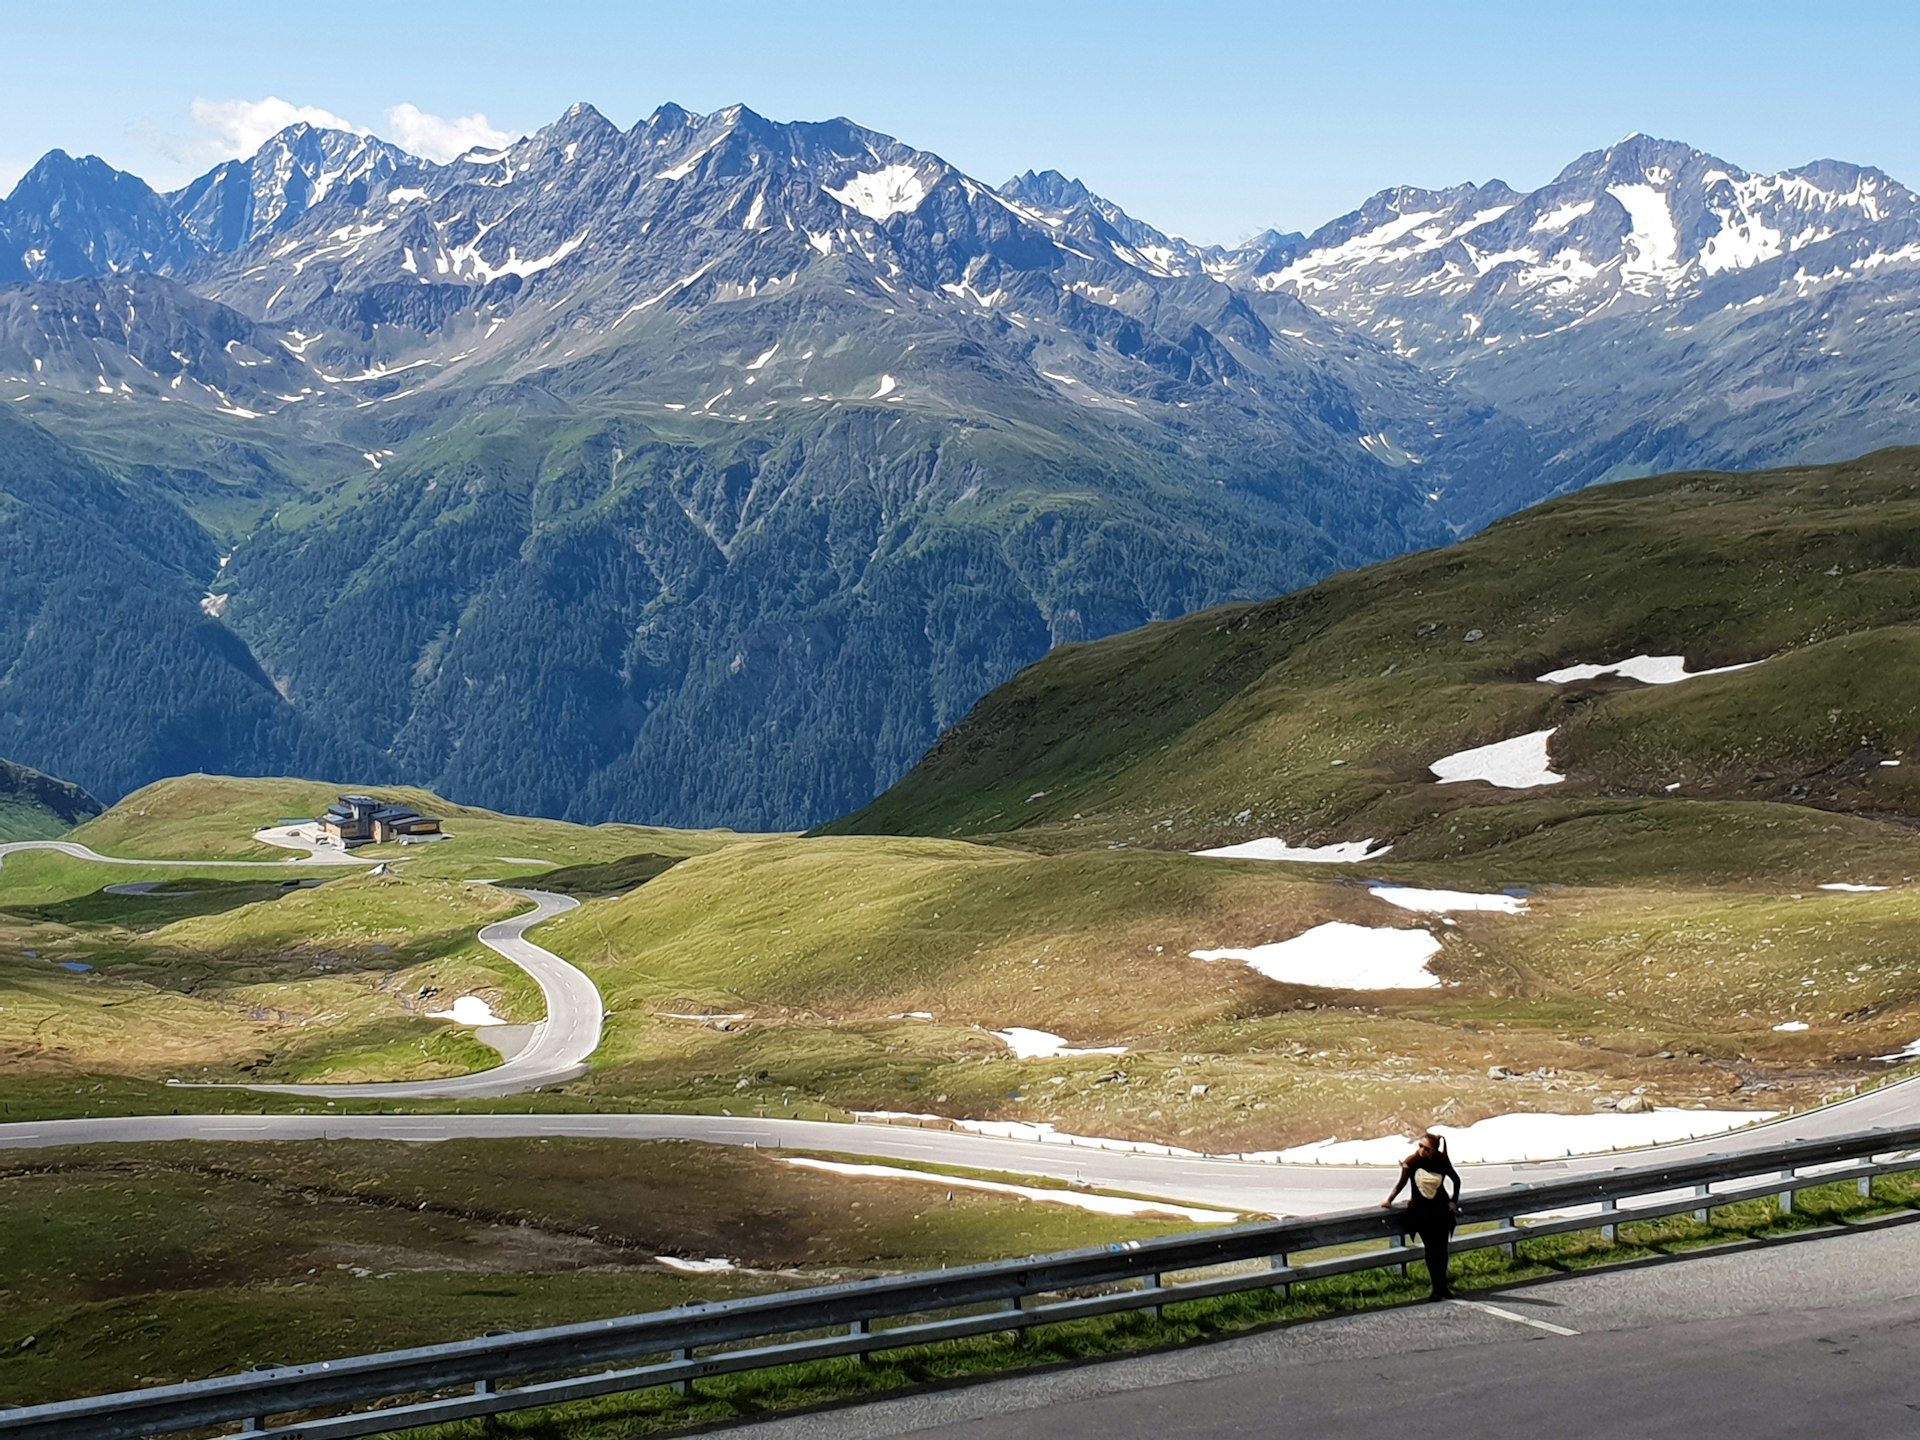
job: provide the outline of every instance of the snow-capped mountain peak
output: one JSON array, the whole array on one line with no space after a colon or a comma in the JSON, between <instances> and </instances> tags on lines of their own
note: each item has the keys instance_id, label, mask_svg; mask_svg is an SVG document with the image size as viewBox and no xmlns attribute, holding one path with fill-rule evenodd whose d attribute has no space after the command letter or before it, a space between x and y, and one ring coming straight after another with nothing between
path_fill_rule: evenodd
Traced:
<instances>
[{"instance_id":1,"label":"snow-capped mountain peak","mask_svg":"<svg viewBox=\"0 0 1920 1440\"><path fill-rule=\"evenodd\" d=\"M1142 222L1111 201L1092 192L1084 183L1054 170L1026 171L1003 184L997 193L1023 217L1161 278L1206 274L1209 262L1224 253L1213 247L1201 247Z\"/></svg>"},{"instance_id":2,"label":"snow-capped mountain peak","mask_svg":"<svg viewBox=\"0 0 1920 1440\"><path fill-rule=\"evenodd\" d=\"M265 236L285 231L336 192L350 192L355 203L364 203L369 188L388 181L400 170L418 168L427 163L372 135L317 127L299 121L272 136L249 158L226 162L166 198L196 240L216 253L236 250Z\"/></svg>"},{"instance_id":3,"label":"snow-capped mountain peak","mask_svg":"<svg viewBox=\"0 0 1920 1440\"><path fill-rule=\"evenodd\" d=\"M1867 264L1920 236L1920 197L1878 171L1828 161L1761 176L1678 142L1636 133L1573 161L1545 186L1522 194L1497 181L1436 191L1402 188L1380 192L1354 212L1321 228L1276 266L1270 251L1235 253L1216 272L1237 283L1290 293L1373 333L1404 354L1470 353L1556 332L1599 316L1692 302L1735 278L1749 289L1792 286L1796 256L1838 243L1848 253L1822 258L1827 267Z\"/></svg>"},{"instance_id":4,"label":"snow-capped mountain peak","mask_svg":"<svg viewBox=\"0 0 1920 1440\"><path fill-rule=\"evenodd\" d=\"M193 255L196 245L166 202L143 181L91 155L76 158L57 148L43 157L18 182L0 210L0 231L6 254L0 254L0 283L12 278L54 280L118 273L163 271L183 263Z\"/></svg>"}]
</instances>

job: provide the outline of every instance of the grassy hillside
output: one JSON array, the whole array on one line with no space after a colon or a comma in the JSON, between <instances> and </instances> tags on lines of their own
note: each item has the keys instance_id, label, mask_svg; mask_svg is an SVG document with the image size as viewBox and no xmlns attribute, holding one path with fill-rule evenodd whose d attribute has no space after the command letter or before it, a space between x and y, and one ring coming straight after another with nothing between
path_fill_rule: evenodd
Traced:
<instances>
[{"instance_id":1,"label":"grassy hillside","mask_svg":"<svg viewBox=\"0 0 1920 1440\"><path fill-rule=\"evenodd\" d=\"M1246 1149L1529 1109L1585 1111L1642 1090L1657 1103L1767 1107L1804 1103L1890 1071L1880 1060L1920 1036L1915 824L1920 817L1920 451L1893 451L1847 465L1750 475L1688 475L1622 484L1546 504L1453 548L1354 572L1265 605L1232 607L1056 652L986 699L891 792L811 841L766 841L687 861L630 895L591 906L552 931L618 998L594 1087L696 1105L817 1103L1050 1121L1096 1132ZM1279 942L1331 921L1434 935L1438 989L1352 990L1283 984L1188 952ZM1548 729L1559 785L1438 784L1428 766L1451 753ZM1526 891L1527 913L1407 914L1355 881ZM1199 858L1185 852L1272 835L1298 845L1375 839L1393 848L1358 867ZM1658 686L1616 676L1543 684L1547 671L1646 654L1736 670ZM1126 1053L1018 1061L988 1030L1030 1026Z\"/></svg>"},{"instance_id":2,"label":"grassy hillside","mask_svg":"<svg viewBox=\"0 0 1920 1440\"><path fill-rule=\"evenodd\" d=\"M1228 607L1052 654L986 699L897 786L829 831L1011 836L1048 847L1106 842L1192 848L1277 833L1296 843L1377 837L1429 854L1467 855L1470 843L1436 842L1459 810L1534 801L1537 796L1474 784L1435 787L1425 767L1444 754L1553 726L1552 757L1569 781L1552 792L1555 805L1624 797L1786 801L1874 816L1920 819L1920 769L1905 761L1920 742L1920 451L1896 449L1847 464L1744 475L1686 474L1603 487L1537 507L1456 546L1353 572L1264 605ZM1548 686L1535 678L1565 665L1610 663L1636 654L1683 655L1693 670L1764 660L1755 668L1655 687L1617 678Z\"/></svg>"},{"instance_id":3,"label":"grassy hillside","mask_svg":"<svg viewBox=\"0 0 1920 1440\"><path fill-rule=\"evenodd\" d=\"M192 775L157 782L135 792L70 837L110 856L287 860L289 851L253 840L254 831L288 820L315 817L344 792L370 787L282 778L269 779ZM705 852L737 838L729 831L686 831L618 824L591 826L504 814L450 802L425 790L402 786L373 786L373 794L442 818L449 839L425 845L367 847L354 853L374 858L405 859L410 872L471 878L539 875L544 867L606 862L643 852L671 856Z\"/></svg>"},{"instance_id":4,"label":"grassy hillside","mask_svg":"<svg viewBox=\"0 0 1920 1440\"><path fill-rule=\"evenodd\" d=\"M1261 1149L1526 1110L1585 1112L1643 1089L1658 1104L1765 1109L1810 1102L1890 1068L1874 1060L1920 1036L1920 888L1910 835L1894 826L1784 806L1700 806L1707 830L1662 834L1658 817L1618 804L1488 850L1482 869L1422 861L1365 866L1366 881L1529 885L1526 914L1411 915L1378 899L1344 867L1225 861L1129 848L1053 853L931 839L839 837L757 840L686 861L624 897L594 901L542 930L543 941L596 975L613 1013L591 1076L569 1088L602 1102L768 1114L893 1110L1058 1123L1064 1129L1218 1149ZM1439 939L1438 989L1368 990L1280 983L1237 963L1201 962L1190 951L1273 943L1331 922L1428 931ZM1079 1050L1123 1050L1020 1060L991 1031L1009 1026L1053 1031ZM1834 879L1889 885L1883 894L1822 891ZM1614 851L1641 857L1640 878L1604 861ZM1739 836L1749 844L1749 868L1734 875L1729 852Z\"/></svg>"},{"instance_id":5,"label":"grassy hillside","mask_svg":"<svg viewBox=\"0 0 1920 1440\"><path fill-rule=\"evenodd\" d=\"M606 1039L589 1075L549 1095L511 1103L841 1115L859 1109L1052 1122L1071 1129L1219 1149L1262 1149L1520 1109L1584 1110L1643 1090L1662 1103L1778 1107L1889 1072L1874 1059L1920 1036L1912 834L1903 825L1773 802L1553 798L1538 795L1452 811L1448 827L1433 826L1357 878L1463 888L1526 886L1529 912L1443 918L1397 911L1341 867L1220 860L1125 845L1051 851L916 838L635 835L516 819L447 814L464 839L413 850L386 875L329 872L313 890L284 889L286 872L103 867L48 853L17 856L0 872L0 1043L18 1077L16 1113L257 1102L223 1091L139 1091L169 1076L206 1079L429 1077L494 1062L468 1032L424 1017L461 992L484 996L499 1015L526 1020L539 1012L530 983L474 943L474 931L514 902L462 881L518 870L547 884L556 875L588 898L537 933L542 942L584 966L608 1004ZM1440 941L1437 990L1382 991L1280 983L1237 963L1205 963L1189 951L1279 942L1325 923L1426 930ZM117 850L240 844L250 825L313 796L277 783L191 777L97 821ZM991 1031L1009 1027L1050 1030L1080 1049L1122 1052L1019 1059ZM613 852L614 859L555 866L541 857ZM112 895L106 885L158 882L151 895ZM1830 882L1891 886L1866 894L1822 890Z\"/></svg>"},{"instance_id":6,"label":"grassy hillside","mask_svg":"<svg viewBox=\"0 0 1920 1440\"><path fill-rule=\"evenodd\" d=\"M444 817L448 839L425 845L369 847L357 853L389 862L384 875L353 868L282 870L294 852L253 841L253 831L281 820L313 816L346 787L305 781L194 775L149 785L72 833L107 855L154 858L152 867L108 867L51 853L15 854L0 872L0 1057L38 1113L63 1095L62 1079L83 1078L107 1088L98 1108L152 1108L156 1098L136 1085L176 1078L225 1082L434 1078L491 1067L500 1058L471 1031L430 1017L460 995L477 995L507 1021L536 1021L544 1011L537 988L523 972L477 944L476 930L525 906L511 894L467 882L577 876L585 887L623 888L687 855L709 851L739 837L628 826L585 827L455 806L425 791L384 787L376 793ZM269 861L258 871L193 866L202 858Z\"/></svg>"},{"instance_id":7,"label":"grassy hillside","mask_svg":"<svg viewBox=\"0 0 1920 1440\"><path fill-rule=\"evenodd\" d=\"M0 759L0 843L55 837L101 812L101 804L81 788L20 765Z\"/></svg>"},{"instance_id":8,"label":"grassy hillside","mask_svg":"<svg viewBox=\"0 0 1920 1440\"><path fill-rule=\"evenodd\" d=\"M56 1087L63 1078L215 1081L431 1078L491 1067L499 1057L466 1030L428 1017L460 994L478 994L509 1021L539 1019L543 1002L528 976L477 944L476 930L525 906L499 890L424 876L341 873L316 888L287 888L279 876L235 880L233 871L119 870L108 878L98 866L51 854L14 855L0 874L0 1056L23 1104L34 1087ZM105 884L154 884L148 894L110 894Z\"/></svg>"}]
</instances>

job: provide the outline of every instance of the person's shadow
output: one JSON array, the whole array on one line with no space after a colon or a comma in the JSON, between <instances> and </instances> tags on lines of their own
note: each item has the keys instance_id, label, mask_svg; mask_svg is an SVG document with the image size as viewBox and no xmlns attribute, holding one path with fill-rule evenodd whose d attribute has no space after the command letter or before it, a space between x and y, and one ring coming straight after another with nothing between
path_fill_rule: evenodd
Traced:
<instances>
[{"instance_id":1,"label":"person's shadow","mask_svg":"<svg viewBox=\"0 0 1920 1440\"><path fill-rule=\"evenodd\" d=\"M1508 1292L1497 1292L1499 1303L1504 1306L1509 1305L1556 1309L1565 1308L1562 1303L1507 1291Z\"/></svg>"}]
</instances>

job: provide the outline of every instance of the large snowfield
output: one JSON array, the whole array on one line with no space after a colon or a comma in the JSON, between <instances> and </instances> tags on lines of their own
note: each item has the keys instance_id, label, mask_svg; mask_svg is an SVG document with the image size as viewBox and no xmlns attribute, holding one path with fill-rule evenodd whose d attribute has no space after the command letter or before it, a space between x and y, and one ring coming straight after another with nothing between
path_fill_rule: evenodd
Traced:
<instances>
[{"instance_id":1,"label":"large snowfield","mask_svg":"<svg viewBox=\"0 0 1920 1440\"><path fill-rule=\"evenodd\" d=\"M1289 984L1355 990L1421 989L1438 987L1442 982L1426 969L1427 962L1440 951L1441 943L1429 930L1363 926L1344 922L1327 922L1288 940L1243 948L1225 948L1191 951L1192 958L1208 962L1238 961L1270 979Z\"/></svg>"}]
</instances>

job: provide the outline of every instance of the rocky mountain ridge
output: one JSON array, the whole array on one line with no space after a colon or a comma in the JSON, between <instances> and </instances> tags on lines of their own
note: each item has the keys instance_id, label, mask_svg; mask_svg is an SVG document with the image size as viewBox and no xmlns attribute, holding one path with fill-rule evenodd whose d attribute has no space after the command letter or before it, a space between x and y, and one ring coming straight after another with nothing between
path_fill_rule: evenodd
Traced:
<instances>
[{"instance_id":1,"label":"rocky mountain ridge","mask_svg":"<svg viewBox=\"0 0 1920 1440\"><path fill-rule=\"evenodd\" d=\"M1235 249L1191 245L1049 170L988 186L933 154L845 120L784 125L737 106L702 117L669 104L625 131L580 104L533 136L434 165L368 136L295 127L165 197L100 163L49 155L0 207L0 401L191 530L175 554L222 556L182 634L221 631L267 724L236 769L275 764L281 741L525 813L787 826L830 817L881 790L987 690L1048 649L1216 603L1289 591L1333 571L1440 542L1541 496L1652 469L1831 457L1907 438L1920 423L1915 197L1879 173L1827 163L1765 178L1644 136L1584 158L1531 196L1499 184L1385 193L1309 237L1269 232ZM110 796L148 776L137 758L73 753L77 731L49 719L11 751Z\"/></svg>"}]
</instances>

